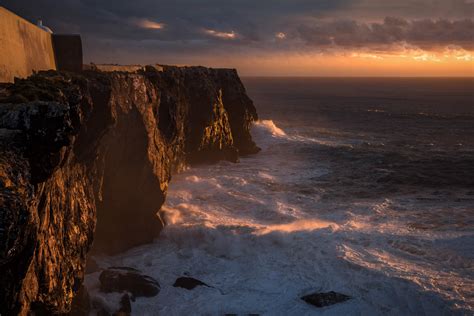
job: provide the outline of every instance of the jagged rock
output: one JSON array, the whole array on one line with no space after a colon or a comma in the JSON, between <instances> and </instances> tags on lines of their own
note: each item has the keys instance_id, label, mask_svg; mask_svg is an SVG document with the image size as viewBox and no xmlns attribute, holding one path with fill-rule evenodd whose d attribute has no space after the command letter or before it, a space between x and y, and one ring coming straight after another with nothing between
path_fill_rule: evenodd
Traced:
<instances>
[{"instance_id":1,"label":"jagged rock","mask_svg":"<svg viewBox=\"0 0 474 316\"><path fill-rule=\"evenodd\" d=\"M105 297L99 298L96 296L91 299L91 311L86 315L107 316L127 316L131 315L132 306L130 293L125 293L119 296L115 295L108 295Z\"/></svg>"},{"instance_id":2,"label":"jagged rock","mask_svg":"<svg viewBox=\"0 0 474 316\"><path fill-rule=\"evenodd\" d=\"M120 302L120 307L118 311L113 314L115 316L127 316L131 315L131 311L132 311L130 298L128 294L124 294L121 299Z\"/></svg>"},{"instance_id":3,"label":"jagged rock","mask_svg":"<svg viewBox=\"0 0 474 316\"><path fill-rule=\"evenodd\" d=\"M91 310L90 296L86 288L82 285L81 284L81 288L75 296L72 302L71 310L69 314L69 316L88 316Z\"/></svg>"},{"instance_id":4,"label":"jagged rock","mask_svg":"<svg viewBox=\"0 0 474 316\"><path fill-rule=\"evenodd\" d=\"M96 312L96 316L112 316L111 313L110 313L105 309L103 308L101 309Z\"/></svg>"},{"instance_id":5,"label":"jagged rock","mask_svg":"<svg viewBox=\"0 0 474 316\"><path fill-rule=\"evenodd\" d=\"M315 306L320 308L323 307L332 305L346 301L350 299L351 299L351 297L347 295L339 293L332 291L324 293L315 293L301 297L301 299L305 301L307 303Z\"/></svg>"},{"instance_id":6,"label":"jagged rock","mask_svg":"<svg viewBox=\"0 0 474 316\"><path fill-rule=\"evenodd\" d=\"M191 290L198 286L204 286L208 287L210 286L201 281L191 277L178 277L173 285L173 287L179 287L184 288L188 290Z\"/></svg>"},{"instance_id":7,"label":"jagged rock","mask_svg":"<svg viewBox=\"0 0 474 316\"><path fill-rule=\"evenodd\" d=\"M88 274L100 271L101 269L97 263L94 258L89 256L86 260L85 273L86 274Z\"/></svg>"},{"instance_id":8,"label":"jagged rock","mask_svg":"<svg viewBox=\"0 0 474 316\"><path fill-rule=\"evenodd\" d=\"M83 280L86 257L94 241L94 253L115 253L153 240L164 225L157 213L163 203L172 173L180 170L188 164L214 161L219 159L236 160L238 155L259 151L249 134L249 126L258 116L235 70L219 70L200 67L178 67L164 66L159 69L148 67L133 73L88 71L79 74L50 72L41 72L26 79L17 79L15 84L3 86L0 90L0 285L0 315L35 313L58 314L69 312L72 300Z\"/></svg>"},{"instance_id":9,"label":"jagged rock","mask_svg":"<svg viewBox=\"0 0 474 316\"><path fill-rule=\"evenodd\" d=\"M100 290L105 293L116 292L129 292L135 297L152 297L157 295L160 290L160 286L158 282L152 278L143 274L138 270L126 267L111 267L101 273L99 277L100 283Z\"/></svg>"}]
</instances>

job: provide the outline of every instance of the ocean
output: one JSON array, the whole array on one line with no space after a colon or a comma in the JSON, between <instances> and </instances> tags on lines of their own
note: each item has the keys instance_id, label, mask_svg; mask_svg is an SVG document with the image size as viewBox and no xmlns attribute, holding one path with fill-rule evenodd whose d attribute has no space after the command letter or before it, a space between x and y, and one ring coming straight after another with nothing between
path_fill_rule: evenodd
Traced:
<instances>
[{"instance_id":1,"label":"ocean","mask_svg":"<svg viewBox=\"0 0 474 316\"><path fill-rule=\"evenodd\" d=\"M303 315L472 315L474 311L474 79L422 78L243 78L248 94L254 100L260 119L252 128L253 138L262 149L259 154L242 158L237 164L227 162L193 167L173 177L163 209L168 225L154 243L136 248L118 256L99 258L102 265L121 265L137 268L161 282L161 293L154 298L139 298L131 305L135 315L222 315L226 314ZM300 297L315 292L335 291L353 297L348 301L319 309L304 302ZM188 275L211 285L190 291L172 286L177 277ZM105 304L112 299L99 293L91 280L86 280L93 297Z\"/></svg>"}]
</instances>

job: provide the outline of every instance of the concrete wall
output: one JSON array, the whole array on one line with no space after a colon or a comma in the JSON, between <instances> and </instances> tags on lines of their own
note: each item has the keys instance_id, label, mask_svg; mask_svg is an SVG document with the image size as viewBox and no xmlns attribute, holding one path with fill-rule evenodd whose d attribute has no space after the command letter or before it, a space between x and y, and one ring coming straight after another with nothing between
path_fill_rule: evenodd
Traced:
<instances>
[{"instance_id":1,"label":"concrete wall","mask_svg":"<svg viewBox=\"0 0 474 316\"><path fill-rule=\"evenodd\" d=\"M30 75L35 71L56 69L55 58L51 34L44 31L22 18L0 6L0 82L12 82L15 77L26 77Z\"/></svg>"},{"instance_id":2,"label":"concrete wall","mask_svg":"<svg viewBox=\"0 0 474 316\"><path fill-rule=\"evenodd\" d=\"M83 66L83 62L82 41L80 35L58 34L53 34L52 37L57 69L63 71L68 71L77 72L81 71Z\"/></svg>"}]
</instances>

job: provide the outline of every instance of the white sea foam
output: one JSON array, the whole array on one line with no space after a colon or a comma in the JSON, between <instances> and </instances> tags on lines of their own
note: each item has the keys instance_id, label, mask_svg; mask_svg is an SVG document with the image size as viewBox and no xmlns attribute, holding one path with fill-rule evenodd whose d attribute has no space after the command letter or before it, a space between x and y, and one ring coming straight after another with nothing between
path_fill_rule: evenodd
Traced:
<instances>
[{"instance_id":1,"label":"white sea foam","mask_svg":"<svg viewBox=\"0 0 474 316\"><path fill-rule=\"evenodd\" d=\"M353 143L357 143L359 141L355 139L347 139L342 141L333 137L312 137L295 133L289 135L284 130L280 128L271 120L262 120L254 123L252 130L252 133L256 139L260 140L259 145L266 147L281 141L285 141L314 144L318 144L326 146L341 147L353 147Z\"/></svg>"},{"instance_id":2,"label":"white sea foam","mask_svg":"<svg viewBox=\"0 0 474 316\"><path fill-rule=\"evenodd\" d=\"M287 135L283 130L276 126L274 122L271 120L261 120L254 123L254 127L257 129L261 129L271 133L271 135L275 137L286 137Z\"/></svg>"},{"instance_id":3,"label":"white sea foam","mask_svg":"<svg viewBox=\"0 0 474 316\"><path fill-rule=\"evenodd\" d=\"M314 188L304 181L328 173L326 164L316 167L294 156L293 142L298 142L297 137L280 129L271 121L262 121L255 124L252 134L259 145L264 144L261 154L242 159L240 164L222 162L216 165L193 168L173 178L163 210L167 226L155 243L136 248L122 255L100 259L100 265L121 265L134 267L159 280L162 287L160 294L153 298L138 298L131 306L135 315L221 315L225 314L310 315L437 315L456 313L457 308L473 311L474 279L463 276L472 274L472 260L459 254L468 251L473 252L473 234L451 230L434 233L427 230L413 230L406 224L413 217L422 216L421 210L411 209L410 196L393 199L383 198L358 202L351 205L330 204L315 193L310 195L299 192ZM323 309L317 309L298 298L314 291L336 291L350 295L354 299ZM199 287L192 291L172 287L175 279L185 274L199 279L213 287ZM87 284L94 298L100 300L103 295L98 292L96 275L89 275ZM396 210L405 207L408 213L401 214ZM463 242L456 242L457 238L468 238ZM425 216L420 221L429 221L431 217Z\"/></svg>"}]
</instances>

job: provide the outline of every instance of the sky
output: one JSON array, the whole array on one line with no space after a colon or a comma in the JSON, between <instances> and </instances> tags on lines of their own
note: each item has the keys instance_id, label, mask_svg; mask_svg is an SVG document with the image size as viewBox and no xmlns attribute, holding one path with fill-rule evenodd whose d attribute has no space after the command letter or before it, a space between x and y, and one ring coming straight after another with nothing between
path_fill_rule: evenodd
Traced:
<instances>
[{"instance_id":1,"label":"sky","mask_svg":"<svg viewBox=\"0 0 474 316\"><path fill-rule=\"evenodd\" d=\"M78 33L82 35L85 63L154 64L203 65L213 67L237 68L240 74L246 76L474 76L474 0L0 0L1 5L32 21L40 19L56 33Z\"/></svg>"}]
</instances>

